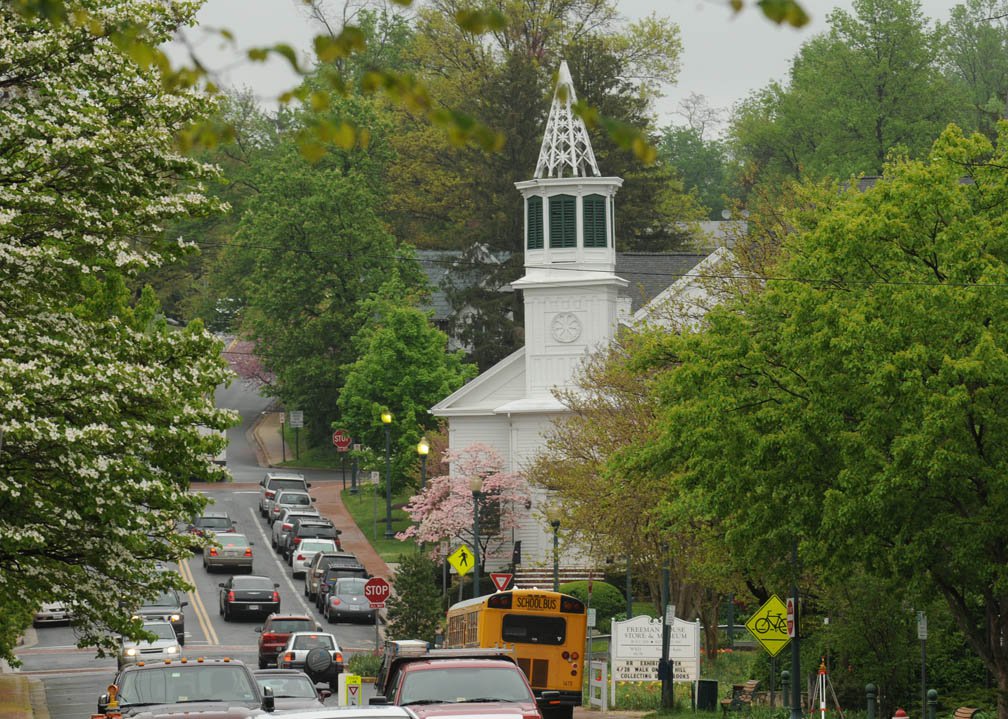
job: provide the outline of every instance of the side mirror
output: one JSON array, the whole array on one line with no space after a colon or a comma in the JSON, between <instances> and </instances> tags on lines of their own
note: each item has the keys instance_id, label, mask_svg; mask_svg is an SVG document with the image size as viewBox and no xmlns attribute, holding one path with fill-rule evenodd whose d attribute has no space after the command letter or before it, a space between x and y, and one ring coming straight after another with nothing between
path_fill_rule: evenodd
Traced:
<instances>
[{"instance_id":1,"label":"side mirror","mask_svg":"<svg viewBox=\"0 0 1008 719\"><path fill-rule=\"evenodd\" d=\"M374 696L369 699L369 705L389 705L389 700L384 696L379 696Z\"/></svg>"},{"instance_id":2,"label":"side mirror","mask_svg":"<svg viewBox=\"0 0 1008 719\"><path fill-rule=\"evenodd\" d=\"M306 483L306 488L311 488L312 486L312 484L310 483Z\"/></svg>"},{"instance_id":3,"label":"side mirror","mask_svg":"<svg viewBox=\"0 0 1008 719\"><path fill-rule=\"evenodd\" d=\"M331 696L332 696L332 692L328 689L322 689L318 691L321 698L323 702Z\"/></svg>"},{"instance_id":4,"label":"side mirror","mask_svg":"<svg viewBox=\"0 0 1008 719\"><path fill-rule=\"evenodd\" d=\"M311 502L313 502L313 503L317 501L315 497L311 497Z\"/></svg>"},{"instance_id":5,"label":"side mirror","mask_svg":"<svg viewBox=\"0 0 1008 719\"><path fill-rule=\"evenodd\" d=\"M321 624L316 624L316 631L322 632L322 628Z\"/></svg>"},{"instance_id":6,"label":"side mirror","mask_svg":"<svg viewBox=\"0 0 1008 719\"><path fill-rule=\"evenodd\" d=\"M189 605L188 601L184 600L183 599L180 603L180 607L184 607Z\"/></svg>"},{"instance_id":7,"label":"side mirror","mask_svg":"<svg viewBox=\"0 0 1008 719\"><path fill-rule=\"evenodd\" d=\"M249 546L254 546L255 544L255 542L251 541L248 542Z\"/></svg>"},{"instance_id":8,"label":"side mirror","mask_svg":"<svg viewBox=\"0 0 1008 719\"><path fill-rule=\"evenodd\" d=\"M274 583L273 585L275 589L279 588L280 584L278 583Z\"/></svg>"},{"instance_id":9,"label":"side mirror","mask_svg":"<svg viewBox=\"0 0 1008 719\"><path fill-rule=\"evenodd\" d=\"M258 626L254 628L254 632L257 633L262 633L264 627Z\"/></svg>"},{"instance_id":10,"label":"side mirror","mask_svg":"<svg viewBox=\"0 0 1008 719\"><path fill-rule=\"evenodd\" d=\"M103 713L106 711L109 701L109 696L106 692L99 697L98 702L98 707L99 713Z\"/></svg>"},{"instance_id":11,"label":"side mirror","mask_svg":"<svg viewBox=\"0 0 1008 719\"><path fill-rule=\"evenodd\" d=\"M225 587L225 583L223 582L218 583L218 585L220 588L224 588Z\"/></svg>"},{"instance_id":12,"label":"side mirror","mask_svg":"<svg viewBox=\"0 0 1008 719\"><path fill-rule=\"evenodd\" d=\"M262 709L267 712L271 712L275 711L275 701L273 689L269 687L263 687L263 699L261 705Z\"/></svg>"}]
</instances>

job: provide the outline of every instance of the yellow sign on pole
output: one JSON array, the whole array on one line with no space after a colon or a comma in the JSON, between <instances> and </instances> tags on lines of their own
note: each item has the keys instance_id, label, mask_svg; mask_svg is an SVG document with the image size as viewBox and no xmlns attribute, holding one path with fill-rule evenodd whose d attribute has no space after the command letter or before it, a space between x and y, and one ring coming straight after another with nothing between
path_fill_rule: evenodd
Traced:
<instances>
[{"instance_id":1,"label":"yellow sign on pole","mask_svg":"<svg viewBox=\"0 0 1008 719\"><path fill-rule=\"evenodd\" d=\"M362 706L362 680L361 676L352 674L346 674L345 687L346 691L340 706Z\"/></svg>"},{"instance_id":2,"label":"yellow sign on pole","mask_svg":"<svg viewBox=\"0 0 1008 719\"><path fill-rule=\"evenodd\" d=\"M474 566L474 557L472 552L466 545L462 545L448 556L447 560L455 569L460 576L463 576L472 570Z\"/></svg>"},{"instance_id":3,"label":"yellow sign on pole","mask_svg":"<svg viewBox=\"0 0 1008 719\"><path fill-rule=\"evenodd\" d=\"M787 609L783 602L774 594L755 612L744 625L756 639L771 656L776 656L790 641L787 622Z\"/></svg>"}]
</instances>

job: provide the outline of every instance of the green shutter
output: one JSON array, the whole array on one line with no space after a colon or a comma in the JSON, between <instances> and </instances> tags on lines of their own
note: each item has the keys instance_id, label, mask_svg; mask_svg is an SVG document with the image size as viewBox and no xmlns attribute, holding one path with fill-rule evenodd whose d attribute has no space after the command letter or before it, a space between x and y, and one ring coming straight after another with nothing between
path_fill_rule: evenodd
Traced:
<instances>
[{"instance_id":1,"label":"green shutter","mask_svg":"<svg viewBox=\"0 0 1008 719\"><path fill-rule=\"evenodd\" d=\"M569 195L556 195L549 198L550 230L550 248L565 248L577 246L576 208L576 198Z\"/></svg>"},{"instance_id":2,"label":"green shutter","mask_svg":"<svg viewBox=\"0 0 1008 719\"><path fill-rule=\"evenodd\" d=\"M606 230L606 200L601 194L586 195L583 199L584 229L584 247L607 247Z\"/></svg>"},{"instance_id":3,"label":"green shutter","mask_svg":"<svg viewBox=\"0 0 1008 719\"><path fill-rule=\"evenodd\" d=\"M533 196L528 199L527 206L527 249L540 249L544 248L543 228L542 205L542 198L537 196Z\"/></svg>"}]
</instances>

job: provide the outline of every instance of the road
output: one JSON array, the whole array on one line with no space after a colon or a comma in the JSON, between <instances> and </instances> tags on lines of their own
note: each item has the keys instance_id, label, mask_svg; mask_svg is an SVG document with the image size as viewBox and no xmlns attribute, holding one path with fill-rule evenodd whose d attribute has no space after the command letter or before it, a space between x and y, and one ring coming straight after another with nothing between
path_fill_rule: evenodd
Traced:
<instances>
[{"instance_id":1,"label":"road","mask_svg":"<svg viewBox=\"0 0 1008 719\"><path fill-rule=\"evenodd\" d=\"M303 595L303 578L291 578L290 567L270 548L269 525L258 515L258 491L249 483L257 483L265 471L257 464L255 448L246 439L248 431L269 402L254 391L237 382L217 392L218 406L236 409L242 414L242 425L228 430L228 466L235 480L234 484L211 491L215 511L225 511L236 521L238 531L246 534L254 544L253 573L270 577L280 585L281 610L314 615L324 630L334 633L347 658L356 652L375 649L375 628L370 625L328 624ZM22 672L42 678L52 719L79 719L94 712L97 698L115 675L116 658L97 658L94 648L78 648L72 627L48 625L27 633L25 646L16 653L22 662ZM225 624L219 613L219 583L227 579L226 573L209 574L203 569L200 554L178 566L180 573L196 587L186 598L185 616L186 638L183 655L187 657L232 657L257 667L257 633L253 630L262 623L259 619L237 620ZM321 471L305 471L311 482L337 481L337 475Z\"/></svg>"}]
</instances>

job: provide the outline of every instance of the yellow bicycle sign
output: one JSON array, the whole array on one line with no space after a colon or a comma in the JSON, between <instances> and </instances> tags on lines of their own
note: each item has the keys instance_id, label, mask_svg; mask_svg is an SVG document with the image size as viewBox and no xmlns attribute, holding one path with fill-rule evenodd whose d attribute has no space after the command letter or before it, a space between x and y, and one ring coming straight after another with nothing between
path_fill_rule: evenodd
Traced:
<instances>
[{"instance_id":1,"label":"yellow bicycle sign","mask_svg":"<svg viewBox=\"0 0 1008 719\"><path fill-rule=\"evenodd\" d=\"M745 624L748 630L771 656L776 656L789 642L787 619L787 609L784 603L774 594L755 612Z\"/></svg>"}]
</instances>

